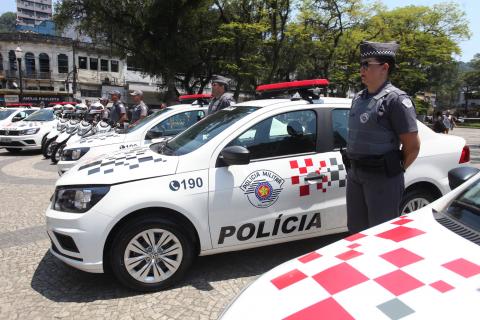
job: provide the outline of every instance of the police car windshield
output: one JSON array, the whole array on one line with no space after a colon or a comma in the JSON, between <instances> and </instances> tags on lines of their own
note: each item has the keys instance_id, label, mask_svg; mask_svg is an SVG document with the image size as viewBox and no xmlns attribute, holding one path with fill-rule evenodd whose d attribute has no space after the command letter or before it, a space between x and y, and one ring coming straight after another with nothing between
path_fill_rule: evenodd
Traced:
<instances>
[{"instance_id":1,"label":"police car windshield","mask_svg":"<svg viewBox=\"0 0 480 320\"><path fill-rule=\"evenodd\" d=\"M33 113L25 119L23 120L26 121L50 121L54 120L54 114L53 109L42 109Z\"/></svg>"},{"instance_id":2,"label":"police car windshield","mask_svg":"<svg viewBox=\"0 0 480 320\"><path fill-rule=\"evenodd\" d=\"M480 232L480 179L477 179L477 181L471 185L468 189L453 201L447 210L447 214L471 228L479 232Z\"/></svg>"},{"instance_id":3,"label":"police car windshield","mask_svg":"<svg viewBox=\"0 0 480 320\"><path fill-rule=\"evenodd\" d=\"M125 133L130 133L135 131L139 129L145 125L153 119L154 119L172 110L173 109L167 108L165 109L160 110L162 111L155 112L139 121L136 125L130 128L129 127Z\"/></svg>"},{"instance_id":4,"label":"police car windshield","mask_svg":"<svg viewBox=\"0 0 480 320\"><path fill-rule=\"evenodd\" d=\"M17 110L7 109L5 110L0 110L0 120L3 120L10 116L12 113L16 111Z\"/></svg>"},{"instance_id":5,"label":"police car windshield","mask_svg":"<svg viewBox=\"0 0 480 320\"><path fill-rule=\"evenodd\" d=\"M159 148L159 152L169 155L183 155L191 152L199 148L205 144L234 123L255 111L258 110L258 107L251 107L244 106L240 107L234 107L221 110L207 117L178 135L174 138L166 143L163 148Z\"/></svg>"}]
</instances>

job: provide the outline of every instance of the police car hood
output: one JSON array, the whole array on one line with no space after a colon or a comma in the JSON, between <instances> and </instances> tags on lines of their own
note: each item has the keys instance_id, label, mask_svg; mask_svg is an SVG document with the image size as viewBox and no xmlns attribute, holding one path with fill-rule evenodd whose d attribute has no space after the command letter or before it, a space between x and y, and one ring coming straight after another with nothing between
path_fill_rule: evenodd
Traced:
<instances>
[{"instance_id":1,"label":"police car hood","mask_svg":"<svg viewBox=\"0 0 480 320\"><path fill-rule=\"evenodd\" d=\"M121 143L125 141L127 134L120 134L113 131L111 132L101 133L90 136L83 138L78 142L71 146L69 146L69 149L73 148L90 147L95 147L113 144Z\"/></svg>"},{"instance_id":2,"label":"police car hood","mask_svg":"<svg viewBox=\"0 0 480 320\"><path fill-rule=\"evenodd\" d=\"M51 121L25 121L13 122L8 124L3 128L10 130L23 130L31 128L37 128L41 127L45 125L51 125L55 121L53 120Z\"/></svg>"},{"instance_id":3,"label":"police car hood","mask_svg":"<svg viewBox=\"0 0 480 320\"><path fill-rule=\"evenodd\" d=\"M62 175L57 182L57 186L66 185L81 185L104 184L108 185L132 181L175 174L178 162L178 157L167 156L154 152L148 147L141 147L118 152L99 157L85 162L81 162Z\"/></svg>"},{"instance_id":4,"label":"police car hood","mask_svg":"<svg viewBox=\"0 0 480 320\"><path fill-rule=\"evenodd\" d=\"M477 316L480 297L480 247L449 230L437 222L430 207L351 236L315 251L287 262L266 273L239 295L227 310L222 319L318 319L323 313L326 319L468 319Z\"/></svg>"}]
</instances>

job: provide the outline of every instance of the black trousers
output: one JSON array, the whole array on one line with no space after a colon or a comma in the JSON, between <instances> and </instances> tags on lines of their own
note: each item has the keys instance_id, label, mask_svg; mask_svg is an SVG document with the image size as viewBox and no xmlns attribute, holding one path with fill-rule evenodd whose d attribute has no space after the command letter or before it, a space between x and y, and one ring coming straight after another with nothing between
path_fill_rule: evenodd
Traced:
<instances>
[{"instance_id":1,"label":"black trousers","mask_svg":"<svg viewBox=\"0 0 480 320\"><path fill-rule=\"evenodd\" d=\"M353 167L347 171L347 186L346 191L347 213L347 222L348 228L351 233L356 233L392 219L400 215L400 205L404 190L404 174L402 173L393 177L387 177L381 169L376 172L371 170L367 171L357 167Z\"/></svg>"}]
</instances>

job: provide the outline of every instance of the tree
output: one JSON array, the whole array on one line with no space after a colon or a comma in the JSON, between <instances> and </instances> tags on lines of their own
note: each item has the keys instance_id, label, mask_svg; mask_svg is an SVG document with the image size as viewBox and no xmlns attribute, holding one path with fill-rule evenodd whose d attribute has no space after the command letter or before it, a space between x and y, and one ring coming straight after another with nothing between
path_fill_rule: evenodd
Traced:
<instances>
[{"instance_id":1,"label":"tree","mask_svg":"<svg viewBox=\"0 0 480 320\"><path fill-rule=\"evenodd\" d=\"M0 17L0 32L15 32L16 28L16 14L13 12L4 12Z\"/></svg>"}]
</instances>

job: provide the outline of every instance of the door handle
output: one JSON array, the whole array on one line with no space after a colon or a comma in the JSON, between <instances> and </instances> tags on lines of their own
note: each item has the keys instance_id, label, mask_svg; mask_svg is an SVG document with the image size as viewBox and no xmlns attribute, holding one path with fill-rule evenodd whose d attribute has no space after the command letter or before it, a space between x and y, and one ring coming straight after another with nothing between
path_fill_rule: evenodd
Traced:
<instances>
[{"instance_id":1,"label":"door handle","mask_svg":"<svg viewBox=\"0 0 480 320\"><path fill-rule=\"evenodd\" d=\"M310 174L308 175L304 178L305 182L314 183L322 182L325 175L323 174L319 174L313 173L315 174Z\"/></svg>"}]
</instances>

